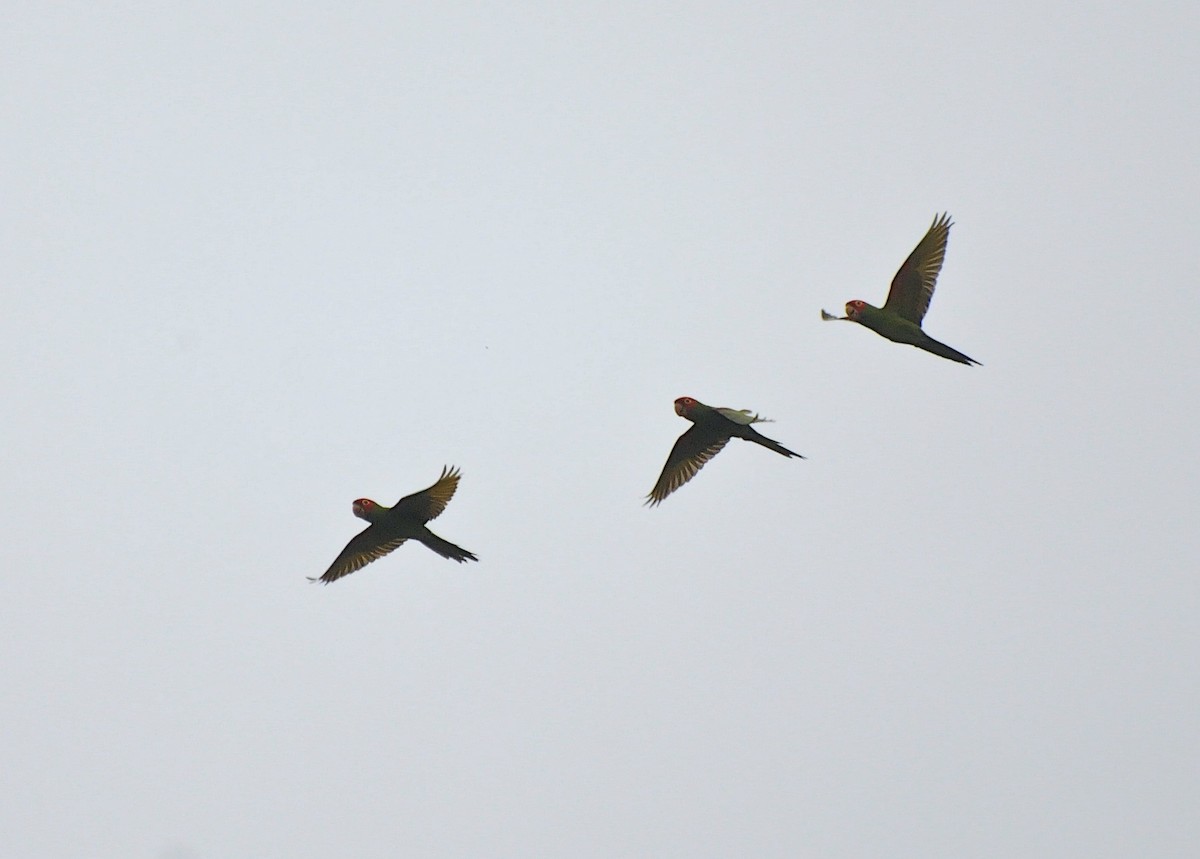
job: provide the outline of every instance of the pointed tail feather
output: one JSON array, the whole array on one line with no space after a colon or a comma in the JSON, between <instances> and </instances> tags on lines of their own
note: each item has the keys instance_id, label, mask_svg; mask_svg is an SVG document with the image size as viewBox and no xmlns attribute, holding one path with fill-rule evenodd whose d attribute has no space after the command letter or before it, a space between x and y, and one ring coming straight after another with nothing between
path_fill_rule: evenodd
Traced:
<instances>
[{"instance_id":1,"label":"pointed tail feather","mask_svg":"<svg viewBox=\"0 0 1200 859\"><path fill-rule=\"evenodd\" d=\"M744 426L745 433L739 434L741 438L754 442L784 456L789 457L805 458L805 457L785 447L776 441L765 436L755 430L749 426Z\"/></svg>"},{"instance_id":2,"label":"pointed tail feather","mask_svg":"<svg viewBox=\"0 0 1200 859\"><path fill-rule=\"evenodd\" d=\"M467 561L475 561L479 560L474 554L428 531L426 535L416 538L430 549L443 557L451 559L461 563Z\"/></svg>"},{"instance_id":3,"label":"pointed tail feather","mask_svg":"<svg viewBox=\"0 0 1200 859\"><path fill-rule=\"evenodd\" d=\"M926 335L922 342L918 344L912 344L941 357L961 363L969 366L973 364L983 366L979 362L945 344L938 341Z\"/></svg>"}]
</instances>

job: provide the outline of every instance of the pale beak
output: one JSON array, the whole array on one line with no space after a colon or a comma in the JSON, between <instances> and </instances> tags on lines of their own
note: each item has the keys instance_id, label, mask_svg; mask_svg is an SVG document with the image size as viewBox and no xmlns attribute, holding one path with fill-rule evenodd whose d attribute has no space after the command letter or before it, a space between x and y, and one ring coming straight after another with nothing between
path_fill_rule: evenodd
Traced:
<instances>
[{"instance_id":1,"label":"pale beak","mask_svg":"<svg viewBox=\"0 0 1200 859\"><path fill-rule=\"evenodd\" d=\"M825 321L849 321L849 317L844 316L840 317L829 313L823 309L821 311L821 318Z\"/></svg>"}]
</instances>

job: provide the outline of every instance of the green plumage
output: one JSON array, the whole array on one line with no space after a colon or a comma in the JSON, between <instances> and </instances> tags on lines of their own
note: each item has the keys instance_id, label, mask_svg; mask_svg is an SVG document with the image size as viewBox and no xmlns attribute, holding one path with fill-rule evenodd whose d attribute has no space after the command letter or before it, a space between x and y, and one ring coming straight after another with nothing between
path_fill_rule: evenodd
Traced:
<instances>
[{"instance_id":1,"label":"green plumage","mask_svg":"<svg viewBox=\"0 0 1200 859\"><path fill-rule=\"evenodd\" d=\"M846 303L846 317L837 317L822 310L822 318L829 320L845 320L857 322L889 340L914 346L936 355L967 365L980 363L926 334L921 325L930 303L945 256L951 222L948 213L936 216L928 231L895 275L885 305L879 308L857 299Z\"/></svg>"},{"instance_id":2,"label":"green plumage","mask_svg":"<svg viewBox=\"0 0 1200 859\"><path fill-rule=\"evenodd\" d=\"M955 349L933 338L923 331L920 325L883 308L878 308L864 303L852 319L882 336L894 342L911 345L939 356L967 365L979 363Z\"/></svg>"},{"instance_id":3,"label":"green plumage","mask_svg":"<svg viewBox=\"0 0 1200 859\"><path fill-rule=\"evenodd\" d=\"M769 422L755 413L723 407L711 407L690 397L679 397L674 405L677 414L692 422L693 426L678 438L670 453L658 480L648 496L646 503L652 507L658 505L669 495L688 481L714 456L721 451L730 439L735 437L755 443L786 457L805 458L755 430L751 424Z\"/></svg>"},{"instance_id":4,"label":"green plumage","mask_svg":"<svg viewBox=\"0 0 1200 859\"><path fill-rule=\"evenodd\" d=\"M461 475L457 468L444 467L440 478L427 489L401 498L393 507L386 507L366 498L357 499L351 506L355 515L371 524L353 538L321 577L309 579L329 584L388 554L410 539L421 543L441 556L461 563L478 560L474 554L434 534L425 524L441 514L455 494Z\"/></svg>"}]
</instances>

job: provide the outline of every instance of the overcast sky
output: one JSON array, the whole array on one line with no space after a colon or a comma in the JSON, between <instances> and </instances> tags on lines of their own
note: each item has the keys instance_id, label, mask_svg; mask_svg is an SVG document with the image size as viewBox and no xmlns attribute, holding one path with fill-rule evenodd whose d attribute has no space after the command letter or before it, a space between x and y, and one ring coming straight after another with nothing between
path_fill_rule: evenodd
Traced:
<instances>
[{"instance_id":1,"label":"overcast sky","mask_svg":"<svg viewBox=\"0 0 1200 859\"><path fill-rule=\"evenodd\" d=\"M0 36L0 312L2 649L0 859L227 859L239 857L1192 857L1200 838L1200 559L1197 421L1200 11L1180 3L714 3L294 4L8 3ZM818 315L856 297L880 305L895 271L941 210L956 220L925 330L984 364L964 367ZM349 507L361 495L386 503L432 484L446 463L463 469L460 489L433 529L479 556L479 564L455 565L414 542L329 587L311 584L362 525ZM791 460L737 440L658 509L641 506L685 422L671 408L680 395L770 416L765 433L809 458Z\"/></svg>"}]
</instances>

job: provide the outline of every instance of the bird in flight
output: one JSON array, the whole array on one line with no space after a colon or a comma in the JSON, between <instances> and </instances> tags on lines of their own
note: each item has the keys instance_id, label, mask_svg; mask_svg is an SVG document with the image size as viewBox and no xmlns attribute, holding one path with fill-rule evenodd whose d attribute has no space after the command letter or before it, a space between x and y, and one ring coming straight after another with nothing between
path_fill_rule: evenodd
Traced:
<instances>
[{"instance_id":1,"label":"bird in flight","mask_svg":"<svg viewBox=\"0 0 1200 859\"><path fill-rule=\"evenodd\" d=\"M353 538L321 577L308 579L329 584L388 554L410 539L420 542L441 556L460 562L479 560L474 554L436 535L425 524L440 515L454 495L461 476L458 468L444 467L438 480L428 488L400 499L393 507L386 507L366 498L356 499L352 505L354 515L369 522L369 526Z\"/></svg>"},{"instance_id":2,"label":"bird in flight","mask_svg":"<svg viewBox=\"0 0 1200 859\"><path fill-rule=\"evenodd\" d=\"M675 400L674 407L677 414L692 422L693 426L679 437L671 451L658 481L647 497L646 504L652 507L658 505L669 495L688 481L734 437L756 443L787 457L803 457L757 432L750 424L767 421L748 410L738 410L722 407L714 408L687 396Z\"/></svg>"},{"instance_id":3,"label":"bird in flight","mask_svg":"<svg viewBox=\"0 0 1200 859\"><path fill-rule=\"evenodd\" d=\"M846 303L846 316L839 317L822 310L822 319L854 321L895 342L911 345L947 359L968 365L981 363L934 339L923 331L921 324L929 306L944 259L951 222L948 213L935 217L931 227L894 276L886 302L881 309L856 299Z\"/></svg>"}]
</instances>

